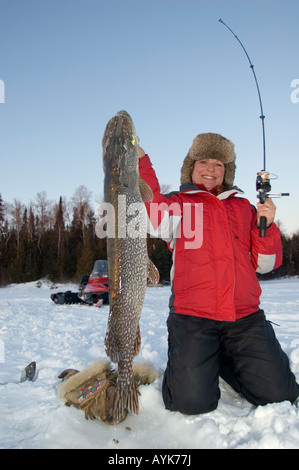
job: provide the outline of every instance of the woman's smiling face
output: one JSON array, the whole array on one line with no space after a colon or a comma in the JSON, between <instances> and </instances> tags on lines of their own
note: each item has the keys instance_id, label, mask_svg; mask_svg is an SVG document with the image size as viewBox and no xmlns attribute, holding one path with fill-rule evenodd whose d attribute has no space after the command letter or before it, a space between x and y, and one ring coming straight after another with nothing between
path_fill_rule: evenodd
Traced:
<instances>
[{"instance_id":1,"label":"woman's smiling face","mask_svg":"<svg viewBox=\"0 0 299 470\"><path fill-rule=\"evenodd\" d=\"M192 179L193 183L200 185L204 185L207 190L211 190L217 186L221 185L223 182L225 170L224 165L221 161L211 158L207 158L209 159L199 160L195 161L195 162L192 174Z\"/></svg>"}]
</instances>

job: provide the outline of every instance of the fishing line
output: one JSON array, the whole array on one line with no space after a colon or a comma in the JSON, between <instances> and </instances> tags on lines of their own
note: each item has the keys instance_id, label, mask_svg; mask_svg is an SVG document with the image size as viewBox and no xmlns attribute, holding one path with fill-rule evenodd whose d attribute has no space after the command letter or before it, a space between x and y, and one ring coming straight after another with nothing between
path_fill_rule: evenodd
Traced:
<instances>
[{"instance_id":1,"label":"fishing line","mask_svg":"<svg viewBox=\"0 0 299 470\"><path fill-rule=\"evenodd\" d=\"M274 197L289 196L289 193L282 193L274 195L270 195L268 194L271 189L269 174L266 170L266 154L265 131L265 124L264 126L265 116L263 110L261 95L254 67L246 50L244 46L238 37L228 25L221 19L218 21L223 24L234 36L241 46L249 62L254 78L258 94L261 115L260 116L262 124L263 151L263 169L257 173L256 185L256 189L258 193L259 202L260 201L263 205L268 197ZM267 219L263 215L260 219L260 236L265 238L267 226Z\"/></svg>"},{"instance_id":2,"label":"fishing line","mask_svg":"<svg viewBox=\"0 0 299 470\"><path fill-rule=\"evenodd\" d=\"M265 133L265 128L264 124L265 116L263 110L261 95L259 87L258 82L254 68L254 66L251 61L249 56L244 46L238 37L226 23L224 23L222 19L219 19L219 22L223 24L234 36L237 40L245 53L250 65L251 70L252 70L257 89L261 113L260 118L262 122L262 126L263 148L263 167L262 171L266 171L266 152Z\"/></svg>"}]
</instances>

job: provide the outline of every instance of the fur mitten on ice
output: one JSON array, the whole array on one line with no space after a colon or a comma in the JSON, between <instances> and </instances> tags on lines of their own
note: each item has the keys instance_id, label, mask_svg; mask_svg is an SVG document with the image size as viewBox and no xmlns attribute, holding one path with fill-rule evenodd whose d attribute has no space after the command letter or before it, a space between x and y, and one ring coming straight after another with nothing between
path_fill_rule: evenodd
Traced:
<instances>
[{"instance_id":1,"label":"fur mitten on ice","mask_svg":"<svg viewBox=\"0 0 299 470\"><path fill-rule=\"evenodd\" d=\"M57 377L63 380L58 386L58 396L65 401L66 406L74 406L85 411L85 419L99 419L108 424L115 424L112 417L112 413L115 390L116 386L117 374L112 367L110 361L103 359L94 362L88 367L80 372L74 369L66 369ZM134 365L134 379L138 386L152 383L159 375L159 374L149 362L142 361ZM127 411L123 417L122 422L127 416Z\"/></svg>"}]
</instances>

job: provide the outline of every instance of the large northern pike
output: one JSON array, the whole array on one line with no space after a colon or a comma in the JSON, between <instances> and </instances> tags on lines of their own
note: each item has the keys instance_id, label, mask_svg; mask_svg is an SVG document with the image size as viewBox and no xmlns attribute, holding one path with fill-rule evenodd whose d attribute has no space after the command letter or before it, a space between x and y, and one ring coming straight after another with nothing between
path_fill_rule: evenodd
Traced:
<instances>
[{"instance_id":1,"label":"large northern pike","mask_svg":"<svg viewBox=\"0 0 299 470\"><path fill-rule=\"evenodd\" d=\"M112 205L114 209L113 214L107 215L107 250L109 285L110 309L105 342L106 353L114 363L118 363L118 375L113 408L113 422L118 423L128 411L138 414L139 409L137 384L133 381L133 361L139 352L141 341L139 322L146 289L148 264L146 231L141 226L145 221L144 206L140 190L140 181L138 169L138 144L134 126L131 118L127 112L121 110L107 124L103 138L103 161L105 174L104 185L104 202ZM152 196L150 188L143 182L147 189L147 195L143 199L149 201ZM113 233L109 229L109 225L114 228ZM136 208L139 214L136 218Z\"/></svg>"}]
</instances>

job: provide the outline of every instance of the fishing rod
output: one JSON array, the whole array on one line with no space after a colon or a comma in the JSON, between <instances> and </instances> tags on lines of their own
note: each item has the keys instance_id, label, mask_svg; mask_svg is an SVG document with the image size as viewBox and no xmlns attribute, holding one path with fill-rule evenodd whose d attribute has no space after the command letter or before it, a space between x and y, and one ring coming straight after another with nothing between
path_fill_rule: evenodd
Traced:
<instances>
[{"instance_id":1,"label":"fishing rod","mask_svg":"<svg viewBox=\"0 0 299 470\"><path fill-rule=\"evenodd\" d=\"M254 78L258 94L260 109L261 114L260 117L262 124L263 151L263 169L257 173L256 185L256 189L258 192L257 196L263 205L268 197L276 197L289 196L289 193L271 194L273 195L267 194L271 191L271 187L269 173L266 169L266 154L265 131L265 124L264 126L265 116L263 110L261 95L254 67L246 50L244 46L238 37L228 25L221 19L218 21L223 24L234 36L241 46L249 62ZM260 236L265 238L267 226L267 219L263 215L260 219Z\"/></svg>"}]
</instances>

